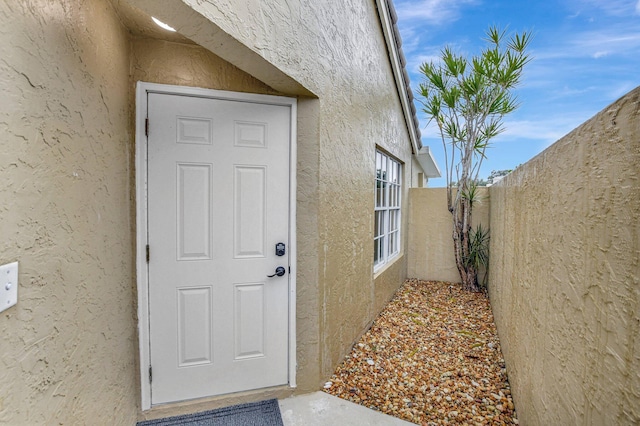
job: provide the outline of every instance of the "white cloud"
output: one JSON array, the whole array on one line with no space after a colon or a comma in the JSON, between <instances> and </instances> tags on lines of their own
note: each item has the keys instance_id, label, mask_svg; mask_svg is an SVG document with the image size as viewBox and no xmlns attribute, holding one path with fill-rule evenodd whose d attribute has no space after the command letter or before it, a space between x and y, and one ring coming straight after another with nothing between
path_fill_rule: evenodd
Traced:
<instances>
[{"instance_id":1,"label":"white cloud","mask_svg":"<svg viewBox=\"0 0 640 426\"><path fill-rule=\"evenodd\" d=\"M494 139L492 143L507 143L517 140L526 140L535 141L541 146L547 147L564 136L590 118L594 113L587 111L575 111L573 112L565 112L561 114L554 114L538 118L527 119L525 118L508 118L503 122L504 132ZM424 134L434 137L439 137L438 129L433 122L426 126L428 119L421 110L420 112L421 128Z\"/></svg>"},{"instance_id":2,"label":"white cloud","mask_svg":"<svg viewBox=\"0 0 640 426\"><path fill-rule=\"evenodd\" d=\"M637 31L625 33L623 29L619 29L613 33L609 30L589 32L582 33L579 38L574 39L572 43L576 48L581 48L588 49L592 51L597 49L619 51L627 51L631 49L636 49L640 47L640 32ZM601 49L603 48L611 48L609 49Z\"/></svg>"},{"instance_id":3,"label":"white cloud","mask_svg":"<svg viewBox=\"0 0 640 426\"><path fill-rule=\"evenodd\" d=\"M580 122L568 117L560 118L547 118L538 121L534 120L507 120L504 124L506 130L502 133L497 141L501 139L507 141L517 139L537 140L543 143L549 145L561 138L576 127Z\"/></svg>"},{"instance_id":4,"label":"white cloud","mask_svg":"<svg viewBox=\"0 0 640 426\"><path fill-rule=\"evenodd\" d=\"M531 53L535 61L556 60L580 58L599 58L605 56L616 56L620 55L625 56L640 51L640 31L632 26L618 25L614 28L606 28L576 32L570 35L558 35L558 40L563 40L553 44L548 44L546 49L538 49Z\"/></svg>"},{"instance_id":5,"label":"white cloud","mask_svg":"<svg viewBox=\"0 0 640 426\"><path fill-rule=\"evenodd\" d=\"M637 81L619 81L617 84L610 87L607 95L609 100L614 101L625 95L632 90L638 85Z\"/></svg>"},{"instance_id":6,"label":"white cloud","mask_svg":"<svg viewBox=\"0 0 640 426\"><path fill-rule=\"evenodd\" d=\"M436 51L432 54L426 54L412 55L407 61L407 70L411 73L420 74L420 67L426 62L438 64L441 63L441 57Z\"/></svg>"},{"instance_id":7,"label":"white cloud","mask_svg":"<svg viewBox=\"0 0 640 426\"><path fill-rule=\"evenodd\" d=\"M586 14L592 15L590 19L594 20L602 14L609 16L625 17L633 13L640 13L640 1L638 1L634 4L633 0L572 0L573 7L578 9L575 15L570 16L573 17Z\"/></svg>"},{"instance_id":8,"label":"white cloud","mask_svg":"<svg viewBox=\"0 0 640 426\"><path fill-rule=\"evenodd\" d=\"M435 24L448 24L458 19L460 15L460 7L467 5L474 5L479 3L479 0L399 0L395 2L395 7L400 20L407 22L408 21L420 20L424 23Z\"/></svg>"}]
</instances>

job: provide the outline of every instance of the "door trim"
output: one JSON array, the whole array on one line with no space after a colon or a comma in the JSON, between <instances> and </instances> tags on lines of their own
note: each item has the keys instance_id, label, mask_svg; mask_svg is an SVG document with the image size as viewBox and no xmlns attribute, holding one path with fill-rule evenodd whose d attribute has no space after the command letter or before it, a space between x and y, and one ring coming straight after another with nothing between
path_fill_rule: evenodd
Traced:
<instances>
[{"instance_id":1,"label":"door trim","mask_svg":"<svg viewBox=\"0 0 640 426\"><path fill-rule=\"evenodd\" d=\"M290 263L288 303L289 314L288 357L288 385L292 388L296 387L296 252L296 178L297 102L296 98L196 88L143 82L138 82L136 89L135 141L136 145L135 159L136 201L136 258L137 302L140 380L141 390L141 407L143 411L151 408L151 388L149 380L150 350L148 280L148 265L146 261L146 247L148 239L147 178L147 137L145 133L145 121L147 117L147 94L156 93L200 97L284 106L290 107L290 136L289 159L290 172L289 181L289 243Z\"/></svg>"}]
</instances>

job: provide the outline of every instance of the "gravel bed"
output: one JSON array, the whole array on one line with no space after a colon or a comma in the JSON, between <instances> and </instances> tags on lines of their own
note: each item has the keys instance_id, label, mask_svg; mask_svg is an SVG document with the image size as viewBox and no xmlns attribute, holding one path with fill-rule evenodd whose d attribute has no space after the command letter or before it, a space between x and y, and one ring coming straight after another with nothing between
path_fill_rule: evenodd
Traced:
<instances>
[{"instance_id":1,"label":"gravel bed","mask_svg":"<svg viewBox=\"0 0 640 426\"><path fill-rule=\"evenodd\" d=\"M410 279L406 281L370 328L343 361L325 387L324 392L411 422L424 425L501 425L518 424L499 342L489 301L485 294L464 292L459 284Z\"/></svg>"}]
</instances>

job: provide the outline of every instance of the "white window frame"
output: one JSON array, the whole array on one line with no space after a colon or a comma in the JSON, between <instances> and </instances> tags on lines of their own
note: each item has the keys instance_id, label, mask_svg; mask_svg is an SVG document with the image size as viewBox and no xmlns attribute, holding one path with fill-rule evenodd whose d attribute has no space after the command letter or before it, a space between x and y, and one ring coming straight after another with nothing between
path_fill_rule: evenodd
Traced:
<instances>
[{"instance_id":1,"label":"white window frame","mask_svg":"<svg viewBox=\"0 0 640 426\"><path fill-rule=\"evenodd\" d=\"M402 214L401 210L402 200L402 178L403 164L398 160L380 150L376 150L375 159L376 164L375 168L374 201L374 273L400 254L401 242L401 226Z\"/></svg>"}]
</instances>

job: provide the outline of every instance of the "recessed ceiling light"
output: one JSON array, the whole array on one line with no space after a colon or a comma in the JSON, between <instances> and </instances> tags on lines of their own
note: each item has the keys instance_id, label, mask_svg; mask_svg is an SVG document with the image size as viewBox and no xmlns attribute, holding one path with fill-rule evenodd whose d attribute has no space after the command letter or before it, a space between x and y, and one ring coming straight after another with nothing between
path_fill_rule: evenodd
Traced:
<instances>
[{"instance_id":1,"label":"recessed ceiling light","mask_svg":"<svg viewBox=\"0 0 640 426\"><path fill-rule=\"evenodd\" d=\"M175 32L176 30L170 26L166 24L154 17L152 17L152 19L157 25L166 30L170 31Z\"/></svg>"}]
</instances>

